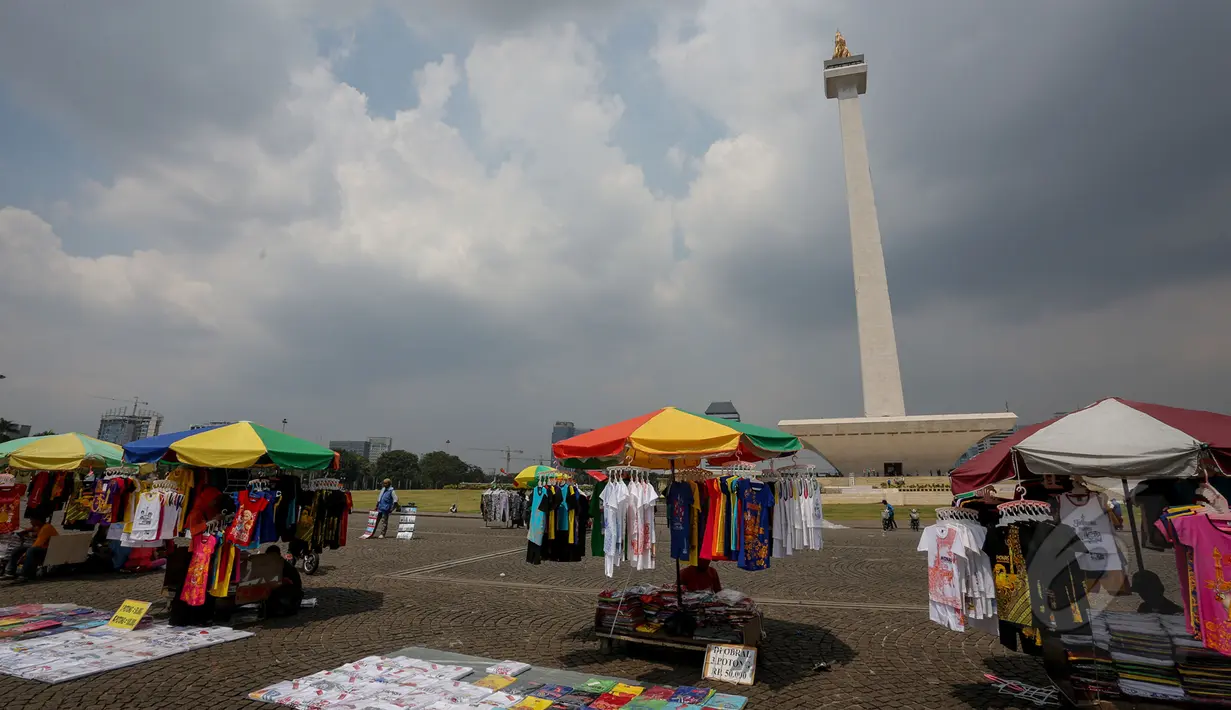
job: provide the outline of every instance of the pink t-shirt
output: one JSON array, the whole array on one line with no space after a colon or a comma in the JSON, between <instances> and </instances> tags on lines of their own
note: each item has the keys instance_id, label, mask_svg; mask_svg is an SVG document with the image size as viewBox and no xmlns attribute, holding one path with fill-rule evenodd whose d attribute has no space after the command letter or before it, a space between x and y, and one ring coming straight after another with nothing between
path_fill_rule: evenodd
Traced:
<instances>
[{"instance_id":1,"label":"pink t-shirt","mask_svg":"<svg viewBox=\"0 0 1231 710\"><path fill-rule=\"evenodd\" d=\"M1215 521L1203 515L1171 519L1179 542L1191 548L1199 610L1202 642L1206 647L1231 657L1231 524L1225 521Z\"/></svg>"}]
</instances>

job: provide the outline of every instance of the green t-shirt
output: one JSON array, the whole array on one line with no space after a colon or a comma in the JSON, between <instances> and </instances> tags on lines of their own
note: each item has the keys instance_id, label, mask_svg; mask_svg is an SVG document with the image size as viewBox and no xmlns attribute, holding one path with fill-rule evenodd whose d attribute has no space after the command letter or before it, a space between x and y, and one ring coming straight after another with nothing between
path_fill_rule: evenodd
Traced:
<instances>
[{"instance_id":1,"label":"green t-shirt","mask_svg":"<svg viewBox=\"0 0 1231 710\"><path fill-rule=\"evenodd\" d=\"M600 481L595 485L590 498L590 517L593 524L591 540L591 555L597 557L604 557L604 545L602 505L600 498L607 484L607 481Z\"/></svg>"}]
</instances>

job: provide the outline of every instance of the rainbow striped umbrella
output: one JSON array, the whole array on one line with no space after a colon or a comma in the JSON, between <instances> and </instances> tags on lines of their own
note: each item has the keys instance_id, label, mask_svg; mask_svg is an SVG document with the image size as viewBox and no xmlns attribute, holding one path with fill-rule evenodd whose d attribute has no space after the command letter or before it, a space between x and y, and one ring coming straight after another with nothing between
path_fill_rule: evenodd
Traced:
<instances>
[{"instance_id":1,"label":"rainbow striped umbrella","mask_svg":"<svg viewBox=\"0 0 1231 710\"><path fill-rule=\"evenodd\" d=\"M565 467L579 470L605 467L622 463L649 468L666 469L674 462L680 465L695 465L703 458L728 458L743 461L756 461L793 455L803 447L797 437L780 431L686 411L671 406L561 441L553 445L553 456Z\"/></svg>"},{"instance_id":2,"label":"rainbow striped umbrella","mask_svg":"<svg viewBox=\"0 0 1231 710\"><path fill-rule=\"evenodd\" d=\"M322 470L334 467L334 451L312 442L249 422L229 424L161 435L133 442L124 446L125 460L131 463L142 463L164 461L204 467L238 469L256 466L277 466L285 469Z\"/></svg>"},{"instance_id":3,"label":"rainbow striped umbrella","mask_svg":"<svg viewBox=\"0 0 1231 710\"><path fill-rule=\"evenodd\" d=\"M32 470L75 470L79 468L100 468L121 464L124 451L117 445L78 433L25 437L0 444L0 459L8 458L8 466L19 469Z\"/></svg>"}]
</instances>

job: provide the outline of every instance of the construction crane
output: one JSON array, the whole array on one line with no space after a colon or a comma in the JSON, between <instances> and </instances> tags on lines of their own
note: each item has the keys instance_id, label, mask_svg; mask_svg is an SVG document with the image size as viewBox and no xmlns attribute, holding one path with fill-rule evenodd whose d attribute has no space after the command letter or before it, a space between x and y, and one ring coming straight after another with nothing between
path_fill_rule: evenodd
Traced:
<instances>
[{"instance_id":1,"label":"construction crane","mask_svg":"<svg viewBox=\"0 0 1231 710\"><path fill-rule=\"evenodd\" d=\"M512 474L511 469L511 462L513 459L513 454L524 454L525 452L521 450L514 450L507 446L502 449L478 448L468 448L467 451L482 451L487 452L502 453L505 455L506 463L504 470L506 474Z\"/></svg>"},{"instance_id":2,"label":"construction crane","mask_svg":"<svg viewBox=\"0 0 1231 710\"><path fill-rule=\"evenodd\" d=\"M136 417L138 410L139 405L149 406L148 402L139 400L139 397L132 397L133 407L133 411L132 416ZM93 398L127 403L128 399L123 399L100 396L90 396Z\"/></svg>"}]
</instances>

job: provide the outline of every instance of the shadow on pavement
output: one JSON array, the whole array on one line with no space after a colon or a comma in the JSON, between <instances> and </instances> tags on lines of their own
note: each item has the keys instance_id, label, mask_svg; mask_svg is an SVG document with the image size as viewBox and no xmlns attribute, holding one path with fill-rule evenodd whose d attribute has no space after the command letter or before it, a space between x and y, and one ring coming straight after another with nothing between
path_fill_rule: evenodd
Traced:
<instances>
[{"instance_id":1,"label":"shadow on pavement","mask_svg":"<svg viewBox=\"0 0 1231 710\"><path fill-rule=\"evenodd\" d=\"M1025 655L1016 656L995 656L984 659L987 672L1007 681L1014 681L1030 687L1051 688L1052 684L1044 672L1041 660ZM973 707L1007 709L1037 707L1025 698L1002 692L989 681L978 683L957 684L952 687L951 694L954 698L968 704Z\"/></svg>"},{"instance_id":2,"label":"shadow on pavement","mask_svg":"<svg viewBox=\"0 0 1231 710\"><path fill-rule=\"evenodd\" d=\"M763 620L768 637L759 652L756 682L775 690L786 687L800 680L826 671L815 668L822 661L832 669L848 664L857 657L857 651L828 630L817 626L767 618ZM568 635L572 640L593 642L591 649L571 651L559 657L562 667L571 668L625 657L636 658L664 666L636 676L635 680L645 684L684 685L698 683L704 659L704 647L691 651L636 644L620 646L610 655L603 654L598 648L598 639L590 629ZM737 686L731 686L726 692L741 694Z\"/></svg>"},{"instance_id":3,"label":"shadow on pavement","mask_svg":"<svg viewBox=\"0 0 1231 710\"><path fill-rule=\"evenodd\" d=\"M290 626L315 622L378 610L383 606L385 594L381 592L351 588L327 587L312 587L305 589L305 598L316 598L316 607L302 608L297 616L268 619L261 623L271 626Z\"/></svg>"}]
</instances>

